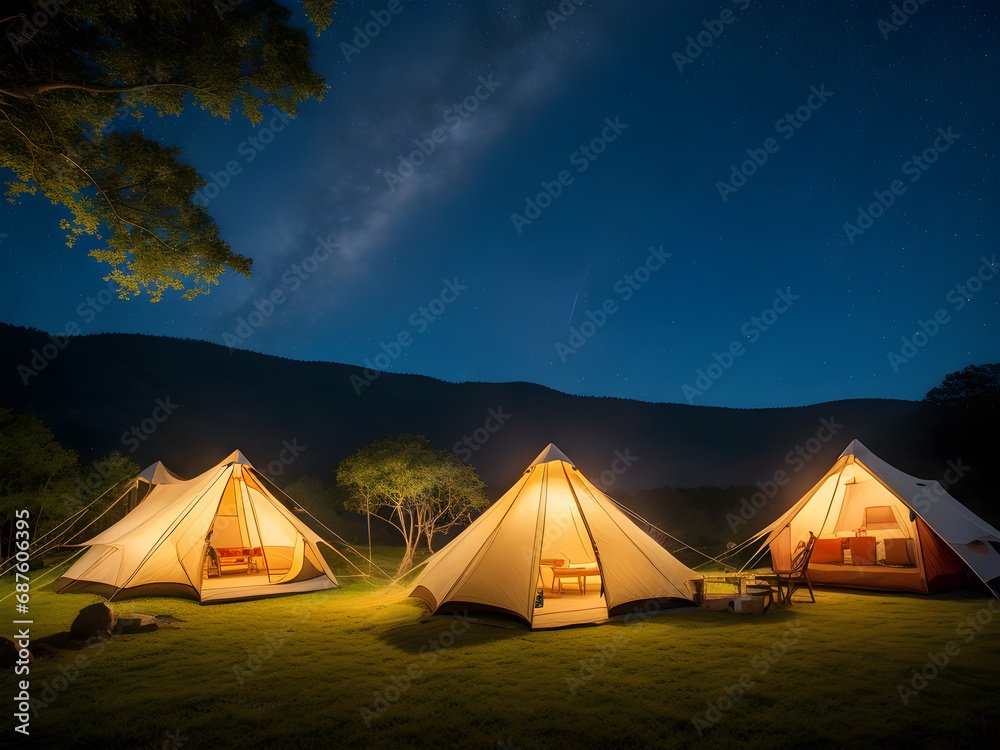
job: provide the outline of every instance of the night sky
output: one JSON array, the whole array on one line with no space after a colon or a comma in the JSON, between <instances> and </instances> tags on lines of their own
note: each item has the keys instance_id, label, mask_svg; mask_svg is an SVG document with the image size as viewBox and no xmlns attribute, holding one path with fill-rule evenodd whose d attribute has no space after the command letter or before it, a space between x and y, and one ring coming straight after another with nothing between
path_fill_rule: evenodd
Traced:
<instances>
[{"instance_id":1,"label":"night sky","mask_svg":"<svg viewBox=\"0 0 1000 750\"><path fill-rule=\"evenodd\" d=\"M145 118L145 135L179 147L209 184L202 196L234 250L254 258L252 281L229 272L210 294L187 303L176 293L162 302L108 300L106 269L88 256L85 241L69 250L57 225L64 212L38 196L0 209L0 320L59 333L74 320L84 333L131 332L200 339L295 359L345 362L457 381L532 381L570 393L736 407L791 406L859 396L919 399L948 372L999 358L1000 310L998 193L998 8L995 2L772 2L740 0L581 3L562 2L338 2L335 22L316 40L314 66L332 88L288 122L269 114L256 129L237 113L227 122L190 107L181 118Z\"/></svg>"}]
</instances>

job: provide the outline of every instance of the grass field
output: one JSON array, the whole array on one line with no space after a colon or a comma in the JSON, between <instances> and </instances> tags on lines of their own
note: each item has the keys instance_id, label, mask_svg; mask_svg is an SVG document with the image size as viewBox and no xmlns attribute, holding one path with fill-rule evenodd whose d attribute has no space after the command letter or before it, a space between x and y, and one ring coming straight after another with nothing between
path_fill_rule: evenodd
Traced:
<instances>
[{"instance_id":1,"label":"grass field","mask_svg":"<svg viewBox=\"0 0 1000 750\"><path fill-rule=\"evenodd\" d=\"M1000 716L1000 603L969 591L932 597L820 590L815 604L806 601L756 617L689 609L595 626L535 632L494 619L432 616L402 588L344 578L340 589L284 598L206 606L172 597L115 602L116 611L172 616L184 621L180 628L139 635L121 635L103 643L37 660L31 672L31 693L44 701L31 723L31 746L125 748L335 748L344 747L579 748L686 747L837 748L989 748ZM57 595L41 587L31 594L35 638L67 629L80 608L102 599L88 595ZM15 690L9 670L3 677L7 704ZM23 737L11 732L8 717L5 738L27 746ZM11 581L0 582L0 598L11 592ZM914 668L931 677L913 684ZM920 689L901 696L899 685ZM0 605L13 613L12 598Z\"/></svg>"}]
</instances>

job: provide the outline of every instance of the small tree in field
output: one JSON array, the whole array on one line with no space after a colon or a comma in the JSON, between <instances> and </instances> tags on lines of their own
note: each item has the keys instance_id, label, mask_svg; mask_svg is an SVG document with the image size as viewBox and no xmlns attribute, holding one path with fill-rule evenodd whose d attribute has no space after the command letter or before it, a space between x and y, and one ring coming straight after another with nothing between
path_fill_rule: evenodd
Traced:
<instances>
[{"instance_id":1,"label":"small tree in field","mask_svg":"<svg viewBox=\"0 0 1000 750\"><path fill-rule=\"evenodd\" d=\"M412 565L415 552L422 536L426 538L430 550L434 535L468 519L473 510L486 505L481 483L473 470L447 451L435 452L425 436L402 434L375 442L344 459L337 468L337 481L351 493L344 508L361 513L370 513L395 527L403 537L406 549L396 575L406 572ZM388 511L387 517L378 512L384 509Z\"/></svg>"},{"instance_id":2,"label":"small tree in field","mask_svg":"<svg viewBox=\"0 0 1000 750\"><path fill-rule=\"evenodd\" d=\"M434 553L433 537L438 534L445 534L454 527L466 524L472 520L473 513L484 509L487 505L485 494L485 486L474 468L460 461L458 457L448 451L439 451L438 456L442 467L441 478L432 493L422 505L423 523L424 534L429 552Z\"/></svg>"}]
</instances>

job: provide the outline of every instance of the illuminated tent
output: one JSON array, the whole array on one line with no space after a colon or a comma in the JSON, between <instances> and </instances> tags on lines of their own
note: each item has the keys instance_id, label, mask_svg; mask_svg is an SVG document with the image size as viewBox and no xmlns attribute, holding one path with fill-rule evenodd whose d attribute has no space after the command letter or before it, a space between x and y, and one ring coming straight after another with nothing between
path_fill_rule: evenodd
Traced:
<instances>
[{"instance_id":1,"label":"illuminated tent","mask_svg":"<svg viewBox=\"0 0 1000 750\"><path fill-rule=\"evenodd\" d=\"M893 590L929 593L960 587L968 578L968 570L985 583L1000 576L1000 532L959 503L937 481L916 479L881 460L855 439L821 480L787 512L757 535L770 549L774 569L787 569L792 555L806 542L811 531L817 536L808 570L810 582L874 590Z\"/></svg>"},{"instance_id":2,"label":"illuminated tent","mask_svg":"<svg viewBox=\"0 0 1000 750\"><path fill-rule=\"evenodd\" d=\"M162 462L158 461L146 468L134 479L129 487L122 496L125 502L124 509L127 514L146 498L155 486L161 484L172 484L184 482L184 480L166 467Z\"/></svg>"},{"instance_id":3,"label":"illuminated tent","mask_svg":"<svg viewBox=\"0 0 1000 750\"><path fill-rule=\"evenodd\" d=\"M411 595L427 602L435 614L464 609L495 611L518 616L535 629L596 622L640 608L692 605L696 589L690 579L699 577L648 536L612 501L587 480L566 456L551 443L529 466L517 483L447 546L432 556L415 582ZM538 591L544 588L542 602L537 601Z\"/></svg>"},{"instance_id":4,"label":"illuminated tent","mask_svg":"<svg viewBox=\"0 0 1000 750\"><path fill-rule=\"evenodd\" d=\"M337 587L337 581L317 547L322 540L285 507L266 488L264 480L238 450L216 466L191 480L156 483L142 503L117 523L80 546L90 547L53 586L61 593L97 593L110 599L152 595L193 597L204 603L297 593Z\"/></svg>"}]
</instances>

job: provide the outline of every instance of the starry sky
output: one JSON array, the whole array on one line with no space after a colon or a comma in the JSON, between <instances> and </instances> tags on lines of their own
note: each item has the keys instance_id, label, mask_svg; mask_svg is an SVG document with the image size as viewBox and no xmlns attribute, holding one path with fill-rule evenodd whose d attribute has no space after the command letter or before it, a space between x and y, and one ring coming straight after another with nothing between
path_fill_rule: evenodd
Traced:
<instances>
[{"instance_id":1,"label":"starry sky","mask_svg":"<svg viewBox=\"0 0 1000 750\"><path fill-rule=\"evenodd\" d=\"M69 250L57 225L64 212L38 197L0 208L0 320L59 333L75 320L83 333L132 332L198 339L295 359L335 361L456 381L532 381L570 393L733 407L775 407L863 397L919 399L949 372L999 358L1000 326L998 143L998 8L996 2L767 2L763 0L456 2L340 2L333 25L314 41L314 67L331 86L323 102L309 102L293 121L270 114L255 128L237 113L229 122L190 108L179 118L145 118L145 135L178 147L208 182L201 196L234 250L254 258L251 281L229 272L211 293L188 303L175 294L161 302L110 299L102 266L87 256L84 242Z\"/></svg>"}]
</instances>

